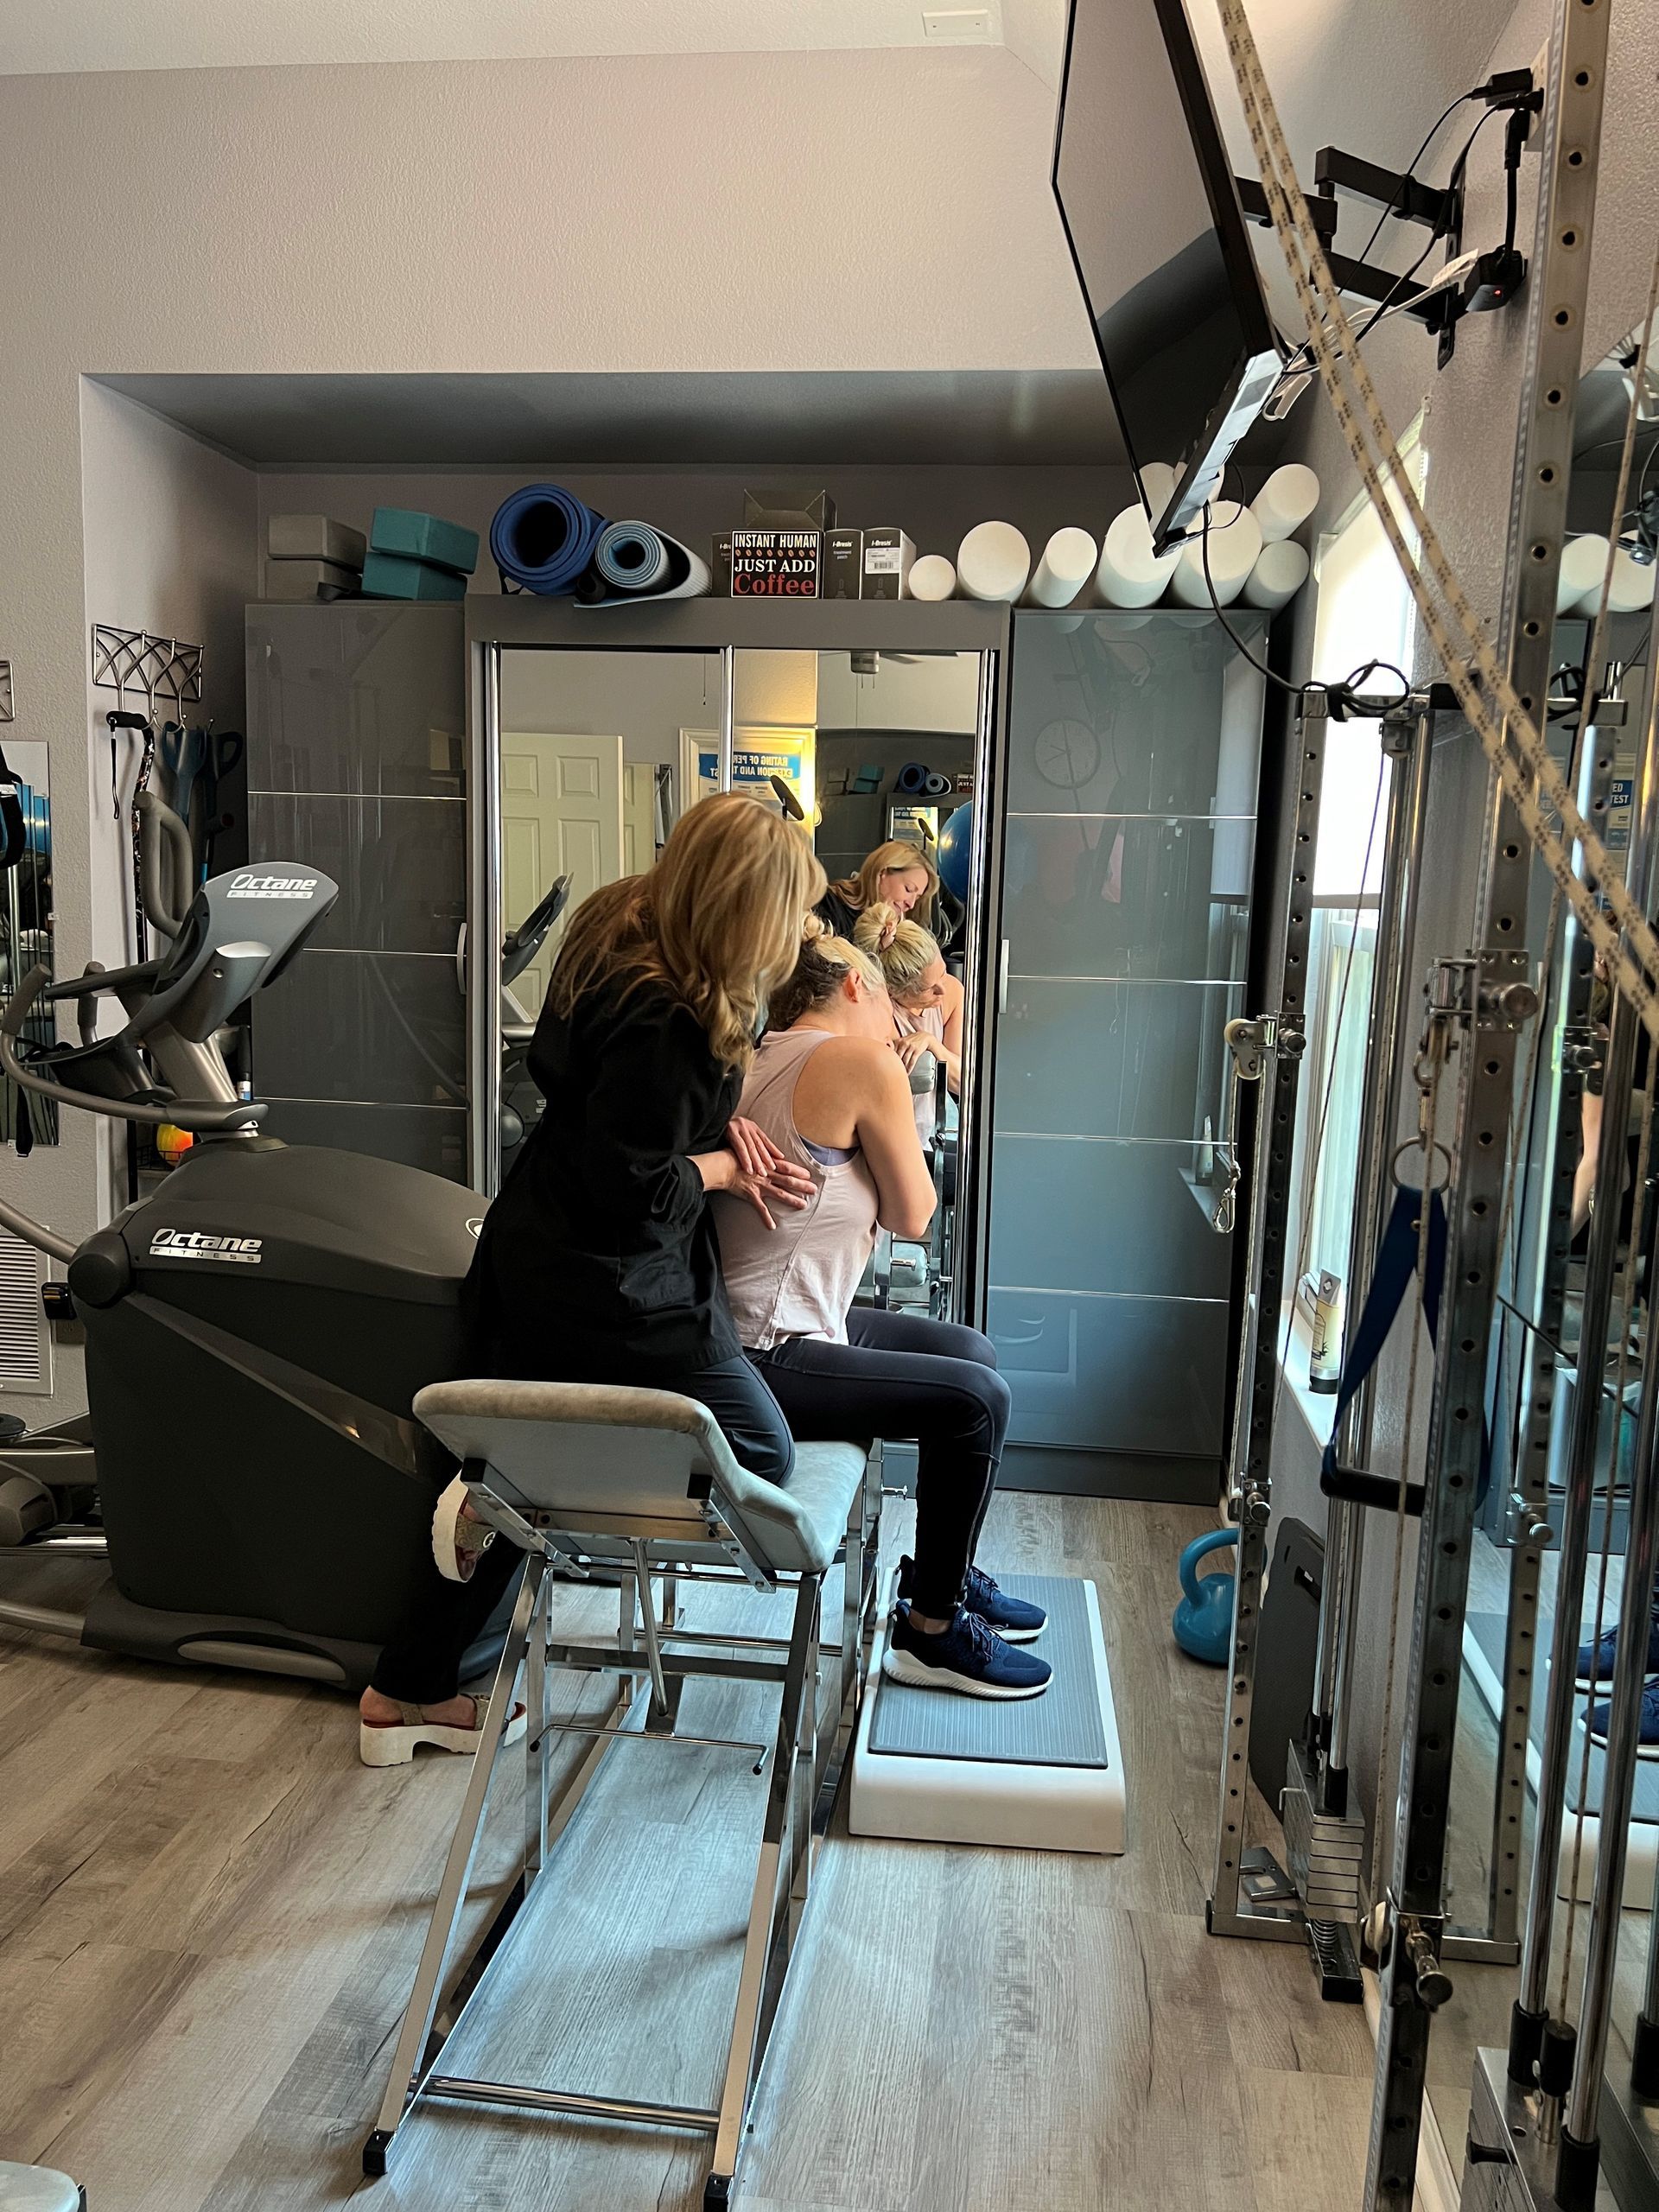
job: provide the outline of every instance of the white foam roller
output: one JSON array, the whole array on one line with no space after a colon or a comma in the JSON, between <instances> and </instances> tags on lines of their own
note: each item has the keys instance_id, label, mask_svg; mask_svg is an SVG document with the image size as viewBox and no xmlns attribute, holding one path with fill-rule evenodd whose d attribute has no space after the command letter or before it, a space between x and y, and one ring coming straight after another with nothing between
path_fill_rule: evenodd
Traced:
<instances>
[{"instance_id":1,"label":"white foam roller","mask_svg":"<svg viewBox=\"0 0 1659 2212\"><path fill-rule=\"evenodd\" d=\"M1588 533L1568 541L1563 550L1558 577L1557 613L1564 613L1577 607L1579 602L1589 594L1599 594L1608 555L1609 539L1599 533Z\"/></svg>"},{"instance_id":2,"label":"white foam roller","mask_svg":"<svg viewBox=\"0 0 1659 2212\"><path fill-rule=\"evenodd\" d=\"M1293 540L1287 539L1265 544L1240 594L1243 604L1255 608L1273 610L1285 606L1306 582L1311 566L1307 550Z\"/></svg>"},{"instance_id":3,"label":"white foam roller","mask_svg":"<svg viewBox=\"0 0 1659 2212\"><path fill-rule=\"evenodd\" d=\"M1622 545L1616 550L1608 601L1609 612L1620 614L1643 611L1654 605L1656 573L1655 565L1638 563ZM1581 611L1593 617L1599 603L1599 583L1585 595Z\"/></svg>"},{"instance_id":4,"label":"white foam roller","mask_svg":"<svg viewBox=\"0 0 1659 2212\"><path fill-rule=\"evenodd\" d=\"M984 601L1010 603L1020 599L1032 570L1030 549L1023 534L1015 527L1001 521L988 521L972 528L961 542L956 565L959 588L964 596Z\"/></svg>"},{"instance_id":5,"label":"white foam roller","mask_svg":"<svg viewBox=\"0 0 1659 2212\"><path fill-rule=\"evenodd\" d=\"M1177 473L1172 465L1161 461L1146 463L1139 472L1139 480L1148 507L1154 517L1159 516L1166 506L1174 489Z\"/></svg>"},{"instance_id":6,"label":"white foam roller","mask_svg":"<svg viewBox=\"0 0 1659 2212\"><path fill-rule=\"evenodd\" d=\"M1261 529L1263 543L1270 545L1289 537L1313 512L1319 499L1320 486L1317 473L1303 463L1290 463L1279 467L1268 478L1251 504L1250 511Z\"/></svg>"},{"instance_id":7,"label":"white foam roller","mask_svg":"<svg viewBox=\"0 0 1659 2212\"><path fill-rule=\"evenodd\" d=\"M1184 545L1170 579L1171 596L1176 603L1196 609L1211 607L1212 584L1215 602L1224 606L1237 599L1262 549L1262 531L1253 514L1236 501L1220 499L1211 504L1207 554L1209 575L1206 580L1204 540L1196 531Z\"/></svg>"},{"instance_id":8,"label":"white foam roller","mask_svg":"<svg viewBox=\"0 0 1659 2212\"><path fill-rule=\"evenodd\" d=\"M932 602L948 601L954 596L957 588L957 571L950 560L941 555L925 555L913 561L908 577L909 594L914 600Z\"/></svg>"},{"instance_id":9,"label":"white foam roller","mask_svg":"<svg viewBox=\"0 0 1659 2212\"><path fill-rule=\"evenodd\" d=\"M1180 555L1179 547L1160 556L1154 556L1151 530L1145 510L1139 504L1120 512L1106 531L1096 573L1096 595L1104 605L1128 609L1151 606L1161 598Z\"/></svg>"},{"instance_id":10,"label":"white foam roller","mask_svg":"<svg viewBox=\"0 0 1659 2212\"><path fill-rule=\"evenodd\" d=\"M1059 609L1071 604L1096 569L1098 552L1092 535L1078 527L1065 527L1055 532L1049 539L1026 593L1027 605Z\"/></svg>"}]
</instances>

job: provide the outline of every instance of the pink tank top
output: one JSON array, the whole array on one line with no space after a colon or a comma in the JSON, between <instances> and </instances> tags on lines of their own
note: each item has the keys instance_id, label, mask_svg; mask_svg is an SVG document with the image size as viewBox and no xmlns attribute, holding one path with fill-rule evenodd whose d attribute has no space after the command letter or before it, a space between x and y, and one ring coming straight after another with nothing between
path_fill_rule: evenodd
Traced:
<instances>
[{"instance_id":1,"label":"pink tank top","mask_svg":"<svg viewBox=\"0 0 1659 2212\"><path fill-rule=\"evenodd\" d=\"M748 1200L718 1192L711 1199L728 1299L740 1341L749 1351L766 1351L785 1338L804 1337L845 1342L846 1316L875 1242L879 1198L874 1179L861 1152L828 1165L810 1152L796 1127L793 1103L797 1081L810 1054L830 1039L829 1032L794 1029L766 1035L758 1048L736 1111L758 1124L786 1156L808 1168L817 1188L804 1209L778 1208L769 1231Z\"/></svg>"}]
</instances>

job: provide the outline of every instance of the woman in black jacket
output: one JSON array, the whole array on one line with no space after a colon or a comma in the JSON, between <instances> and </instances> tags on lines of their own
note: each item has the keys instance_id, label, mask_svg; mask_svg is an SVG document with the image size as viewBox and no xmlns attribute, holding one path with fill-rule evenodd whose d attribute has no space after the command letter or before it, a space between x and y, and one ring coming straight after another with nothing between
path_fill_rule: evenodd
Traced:
<instances>
[{"instance_id":1,"label":"woman in black jacket","mask_svg":"<svg viewBox=\"0 0 1659 2212\"><path fill-rule=\"evenodd\" d=\"M804 1205L811 1179L734 1111L770 989L793 969L806 913L823 889L823 874L801 831L748 798L728 794L702 801L679 822L650 872L602 888L570 920L527 1059L547 1107L486 1218L467 1287L475 1373L505 1377L628 1384L674 1390L707 1404L747 1469L781 1483L793 1463L789 1430L767 1387L743 1356L727 1305L706 1197L718 1190L744 1197L770 1224L772 1206ZM442 1499L434 1525L434 1563L412 1613L385 1649L360 1707L360 1754L370 1765L405 1764L419 1743L470 1751L482 1716L477 1700L457 1694L460 1662L496 1605L521 1555L512 1545L490 1545L455 1483Z\"/></svg>"}]
</instances>

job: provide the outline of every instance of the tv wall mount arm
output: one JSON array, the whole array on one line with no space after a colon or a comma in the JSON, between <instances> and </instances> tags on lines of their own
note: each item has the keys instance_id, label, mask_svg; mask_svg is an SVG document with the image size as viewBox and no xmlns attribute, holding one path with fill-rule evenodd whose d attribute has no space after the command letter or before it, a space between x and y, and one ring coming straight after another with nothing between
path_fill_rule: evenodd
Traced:
<instances>
[{"instance_id":1,"label":"tv wall mount arm","mask_svg":"<svg viewBox=\"0 0 1659 2212\"><path fill-rule=\"evenodd\" d=\"M1455 257L1461 245L1464 200L1464 180L1443 188L1427 185L1410 173L1390 170L1334 146L1325 146L1314 156L1314 192L1308 207L1335 281L1343 291L1381 307L1395 302L1402 283L1400 273L1332 251L1338 223L1338 192L1382 208L1385 218L1419 225L1447 242L1449 257ZM1413 316L1440 336L1440 366L1451 358L1455 322L1465 313L1507 304L1523 282L1527 263L1510 241L1481 257L1463 284L1400 302L1398 311ZM1542 97L1529 68L1496 73L1478 92L1490 108L1510 110L1512 119L1505 161L1513 166ZM1272 221L1264 188L1255 177L1235 179L1245 219L1267 228Z\"/></svg>"}]
</instances>

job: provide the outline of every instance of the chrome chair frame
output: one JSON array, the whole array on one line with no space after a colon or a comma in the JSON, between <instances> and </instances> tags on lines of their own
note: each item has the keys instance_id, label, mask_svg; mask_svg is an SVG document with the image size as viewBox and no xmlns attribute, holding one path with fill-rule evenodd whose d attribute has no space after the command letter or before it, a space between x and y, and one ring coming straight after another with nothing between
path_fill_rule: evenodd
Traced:
<instances>
[{"instance_id":1,"label":"chrome chair frame","mask_svg":"<svg viewBox=\"0 0 1659 2212\"><path fill-rule=\"evenodd\" d=\"M773 1565L766 1536L728 1489L709 1449L687 1490L693 1513L585 1512L578 1527L568 1511L536 1509L485 1459L463 1465L474 1511L525 1553L523 1576L375 2128L363 2148L365 2173L383 2176L403 2125L428 2098L695 2131L714 2139L704 2207L728 2204L760 2075L809 1894L814 1859L835 1803L854 1737L874 1639L881 1484L880 1446L869 1449L836 1554L823 1567L788 1570ZM611 1747L622 1738L751 1753L757 1776L772 1762L732 2026L716 2103L690 2106L469 2077L444 2069L442 2054L486 1988L490 1974ZM481 1933L451 1961L521 1671L524 1684L525 1835L518 1863ZM780 1686L780 1712L770 1745L683 1735L677 1729L681 1690L690 1675ZM795 1592L788 1637L734 1636L684 1627L677 1592L685 1580ZM552 1567L620 1582L615 1642L556 1640L551 1634ZM549 1707L550 1671L613 1675L616 1693L600 1719L553 1722ZM821 1643L823 1581L834 1563L844 1567L839 1643ZM587 1748L555 1790L549 1790L550 1740L563 1735L587 1738ZM820 1696L824 1662L834 1662L833 1694ZM496 1404L505 1390L543 1387L490 1385ZM441 1385L448 1396L483 1386ZM652 1588L661 1578L660 1612Z\"/></svg>"}]
</instances>

